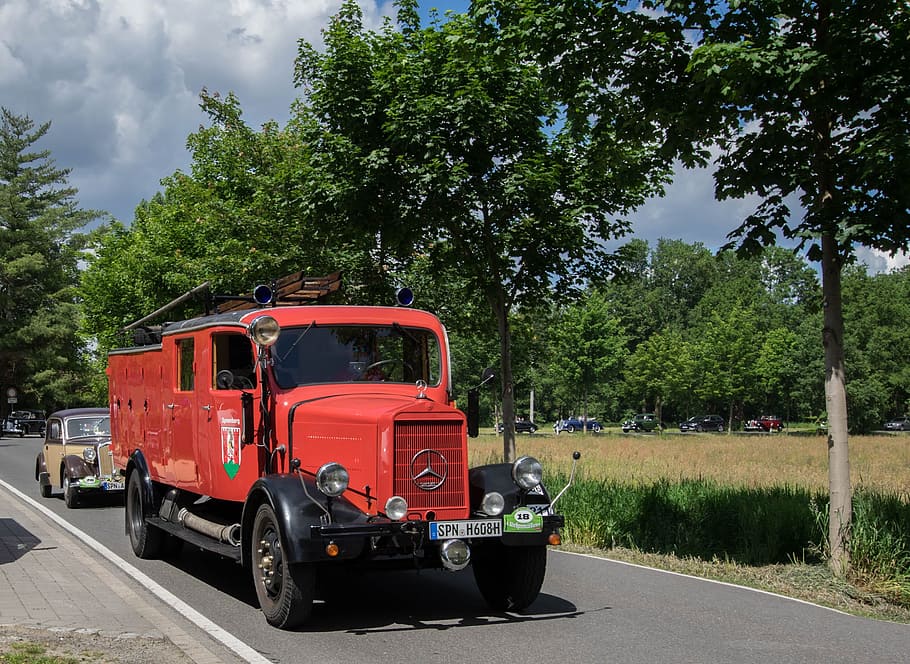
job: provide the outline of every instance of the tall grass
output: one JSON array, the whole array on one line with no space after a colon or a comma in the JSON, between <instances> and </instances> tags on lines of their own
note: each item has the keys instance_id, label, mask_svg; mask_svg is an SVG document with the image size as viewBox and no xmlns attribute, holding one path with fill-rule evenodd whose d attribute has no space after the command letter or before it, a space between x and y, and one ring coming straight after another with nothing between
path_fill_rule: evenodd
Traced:
<instances>
[{"instance_id":1,"label":"tall grass","mask_svg":"<svg viewBox=\"0 0 910 664\"><path fill-rule=\"evenodd\" d=\"M566 516L565 537L575 544L600 548L622 546L648 552L711 560L722 559L745 565L765 565L796 561L819 563L827 558L827 458L824 438L717 436L544 436L520 437L518 454L531 454L544 462L546 486L558 490L567 482L573 448L583 452L574 487L560 498L559 510ZM905 606L910 606L910 505L908 501L910 438L866 437L851 439L851 465L855 489L851 549L853 579ZM490 437L472 443L472 465L501 459L501 439Z\"/></svg>"}]
</instances>

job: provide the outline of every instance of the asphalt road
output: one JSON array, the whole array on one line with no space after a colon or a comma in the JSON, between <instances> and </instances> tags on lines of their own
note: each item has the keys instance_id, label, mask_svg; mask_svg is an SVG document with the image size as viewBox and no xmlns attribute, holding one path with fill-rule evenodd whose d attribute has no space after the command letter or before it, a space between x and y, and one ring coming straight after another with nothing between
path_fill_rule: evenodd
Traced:
<instances>
[{"instance_id":1,"label":"asphalt road","mask_svg":"<svg viewBox=\"0 0 910 664\"><path fill-rule=\"evenodd\" d=\"M541 596L524 615L491 612L480 597L469 571L454 574L436 571L390 573L334 579L336 598L316 607L312 621L300 632L285 632L269 627L258 609L250 581L239 566L203 552L186 550L174 561L146 561L133 557L124 529L123 507L115 502L94 502L78 510L67 510L60 495L41 500L34 476L34 460L42 442L36 437L0 439L0 477L58 513L240 640L275 662L478 662L534 662L711 663L786 661L792 663L910 662L910 626L854 617L772 595L591 557L551 551L547 577Z\"/></svg>"}]
</instances>

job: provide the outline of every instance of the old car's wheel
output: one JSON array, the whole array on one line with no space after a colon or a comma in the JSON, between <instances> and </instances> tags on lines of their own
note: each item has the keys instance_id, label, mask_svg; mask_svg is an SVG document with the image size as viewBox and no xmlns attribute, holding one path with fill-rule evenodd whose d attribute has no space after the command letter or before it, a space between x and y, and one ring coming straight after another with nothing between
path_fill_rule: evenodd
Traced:
<instances>
[{"instance_id":1,"label":"old car's wheel","mask_svg":"<svg viewBox=\"0 0 910 664\"><path fill-rule=\"evenodd\" d=\"M575 429L574 425L567 425L564 430L570 433L574 433Z\"/></svg>"},{"instance_id":2,"label":"old car's wheel","mask_svg":"<svg viewBox=\"0 0 910 664\"><path fill-rule=\"evenodd\" d=\"M601 430L601 426L598 424L593 424L591 430L595 433L599 433Z\"/></svg>"},{"instance_id":3,"label":"old car's wheel","mask_svg":"<svg viewBox=\"0 0 910 664\"><path fill-rule=\"evenodd\" d=\"M49 482L40 484L40 495L44 498L50 498L52 495L52 487Z\"/></svg>"},{"instance_id":4,"label":"old car's wheel","mask_svg":"<svg viewBox=\"0 0 910 664\"><path fill-rule=\"evenodd\" d=\"M73 483L68 475L63 474L63 491L65 503L67 507L73 509L78 507L80 502L77 486Z\"/></svg>"},{"instance_id":5,"label":"old car's wheel","mask_svg":"<svg viewBox=\"0 0 910 664\"><path fill-rule=\"evenodd\" d=\"M145 516L152 507L145 504L139 471L134 471L129 475L125 508L126 523L132 549L137 557L145 559L152 559L160 557L162 551L164 539L164 532L146 522Z\"/></svg>"},{"instance_id":6,"label":"old car's wheel","mask_svg":"<svg viewBox=\"0 0 910 664\"><path fill-rule=\"evenodd\" d=\"M482 596L493 609L504 611L520 611L528 607L538 596L545 576L547 551L545 546L507 547L498 542L491 542L477 547L472 553L472 564L475 580Z\"/></svg>"},{"instance_id":7,"label":"old car's wheel","mask_svg":"<svg viewBox=\"0 0 910 664\"><path fill-rule=\"evenodd\" d=\"M315 571L311 565L303 564L292 565L285 560L279 523L271 506L263 503L258 509L254 519L251 540L251 557L254 583L260 606L269 624L282 629L293 628L305 622L310 617L315 591Z\"/></svg>"}]
</instances>

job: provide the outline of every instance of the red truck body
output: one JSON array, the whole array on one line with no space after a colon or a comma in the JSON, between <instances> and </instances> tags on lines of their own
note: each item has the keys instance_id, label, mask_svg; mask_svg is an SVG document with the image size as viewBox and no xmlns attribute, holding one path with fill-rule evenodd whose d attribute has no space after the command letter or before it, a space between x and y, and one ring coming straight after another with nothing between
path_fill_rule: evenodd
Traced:
<instances>
[{"instance_id":1,"label":"red truck body","mask_svg":"<svg viewBox=\"0 0 910 664\"><path fill-rule=\"evenodd\" d=\"M108 372L113 455L127 486L126 526L136 555L158 557L170 543L184 540L234 558L252 570L258 596L269 623L288 628L307 619L320 566L383 562L461 570L470 561L481 592L496 607L521 609L536 598L543 580L546 544L558 544L562 517L554 513L534 459L468 469L466 416L454 403L446 331L433 314L403 307L312 306L270 307L216 314L168 324L144 336L144 344L110 351Z\"/></svg>"}]
</instances>

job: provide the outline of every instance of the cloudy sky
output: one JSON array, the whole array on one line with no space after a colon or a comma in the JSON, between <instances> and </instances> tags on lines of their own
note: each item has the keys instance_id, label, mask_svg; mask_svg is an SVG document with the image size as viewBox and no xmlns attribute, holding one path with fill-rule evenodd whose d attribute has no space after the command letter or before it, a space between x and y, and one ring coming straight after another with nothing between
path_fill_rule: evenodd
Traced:
<instances>
[{"instance_id":1,"label":"cloudy sky","mask_svg":"<svg viewBox=\"0 0 910 664\"><path fill-rule=\"evenodd\" d=\"M160 189L159 181L178 169L189 171L189 155L184 142L207 118L197 106L201 89L237 94L247 123L256 128L269 119L285 124L296 92L291 79L298 38L319 44L321 30L342 0L0 0L0 104L15 114L30 117L36 124L51 121L50 133L36 146L50 151L58 166L71 169L70 183L79 189L78 201L83 208L103 210L129 224L136 205ZM635 236L654 242L660 237L677 238L715 248L752 208L752 201L714 202L711 175L704 171L681 171L664 198L650 202L635 215ZM361 0L367 24L375 27L391 9L391 2ZM421 9L464 11L468 0L421 0ZM879 270L889 266L886 256L866 259Z\"/></svg>"}]
</instances>

